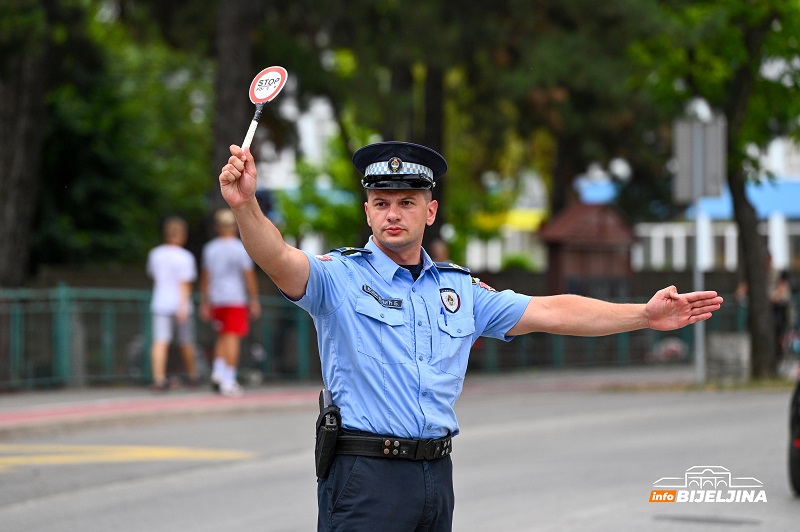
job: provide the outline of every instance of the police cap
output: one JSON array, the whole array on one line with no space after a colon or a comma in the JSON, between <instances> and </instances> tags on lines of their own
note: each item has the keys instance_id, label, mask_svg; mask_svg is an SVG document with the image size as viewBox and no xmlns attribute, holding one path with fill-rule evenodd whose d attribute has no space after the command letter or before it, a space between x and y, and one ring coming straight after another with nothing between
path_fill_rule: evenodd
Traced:
<instances>
[{"instance_id":1,"label":"police cap","mask_svg":"<svg viewBox=\"0 0 800 532\"><path fill-rule=\"evenodd\" d=\"M365 189L430 189L434 187L436 180L445 174L447 170L447 161L437 152L424 146L407 142L393 141L387 141L368 145L357 150L353 156L353 164L364 176L361 183Z\"/></svg>"}]
</instances>

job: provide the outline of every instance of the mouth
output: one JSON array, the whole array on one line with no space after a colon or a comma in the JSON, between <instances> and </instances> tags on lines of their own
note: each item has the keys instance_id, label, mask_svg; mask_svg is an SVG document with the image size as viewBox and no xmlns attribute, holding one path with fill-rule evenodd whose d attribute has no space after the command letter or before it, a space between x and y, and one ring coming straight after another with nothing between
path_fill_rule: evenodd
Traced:
<instances>
[{"instance_id":1,"label":"mouth","mask_svg":"<svg viewBox=\"0 0 800 532\"><path fill-rule=\"evenodd\" d=\"M396 226L390 226L386 228L385 227L384 232L390 235L395 236L400 234L404 232L404 228Z\"/></svg>"}]
</instances>

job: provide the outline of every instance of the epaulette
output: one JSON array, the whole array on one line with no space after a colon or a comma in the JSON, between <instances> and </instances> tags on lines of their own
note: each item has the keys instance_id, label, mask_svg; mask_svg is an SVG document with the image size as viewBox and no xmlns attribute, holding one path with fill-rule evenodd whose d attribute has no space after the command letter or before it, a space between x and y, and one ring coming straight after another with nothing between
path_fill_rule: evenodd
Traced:
<instances>
[{"instance_id":1,"label":"epaulette","mask_svg":"<svg viewBox=\"0 0 800 532\"><path fill-rule=\"evenodd\" d=\"M435 266L440 270L446 270L455 271L466 274L471 274L471 272L468 268L458 265L454 263L442 262L434 262Z\"/></svg>"},{"instance_id":2,"label":"epaulette","mask_svg":"<svg viewBox=\"0 0 800 532\"><path fill-rule=\"evenodd\" d=\"M343 247L339 248L333 249L329 252L337 252L341 254L346 256L357 253L371 254L373 252L370 250L365 248L349 247Z\"/></svg>"}]
</instances>

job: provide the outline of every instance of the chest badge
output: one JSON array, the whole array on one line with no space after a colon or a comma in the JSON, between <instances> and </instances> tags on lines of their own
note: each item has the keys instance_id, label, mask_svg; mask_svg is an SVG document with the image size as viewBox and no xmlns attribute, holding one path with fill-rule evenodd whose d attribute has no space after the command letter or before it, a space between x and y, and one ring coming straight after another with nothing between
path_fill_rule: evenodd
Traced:
<instances>
[{"instance_id":1,"label":"chest badge","mask_svg":"<svg viewBox=\"0 0 800 532\"><path fill-rule=\"evenodd\" d=\"M461 302L459 296L454 289L450 288L440 288L440 294L441 300L446 310L452 313L454 313L459 310Z\"/></svg>"}]
</instances>

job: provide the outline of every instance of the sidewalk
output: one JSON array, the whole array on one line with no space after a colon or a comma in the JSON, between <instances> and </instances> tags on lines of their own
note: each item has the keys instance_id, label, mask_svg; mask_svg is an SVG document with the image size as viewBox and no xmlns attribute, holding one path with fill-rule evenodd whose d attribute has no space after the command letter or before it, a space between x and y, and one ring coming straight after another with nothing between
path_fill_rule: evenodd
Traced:
<instances>
[{"instance_id":1,"label":"sidewalk","mask_svg":"<svg viewBox=\"0 0 800 532\"><path fill-rule=\"evenodd\" d=\"M173 390L162 394L155 394L146 388L125 387L68 388L53 390L30 390L0 394L0 438L17 437L29 433L116 422L149 417L191 413L198 414L229 411L251 411L290 407L316 407L321 384L304 382L268 385L247 389L245 395L239 398L226 398L212 392L206 387ZM491 393L498 389L522 392L594 391L624 389L663 389L669 387L684 387L693 383L694 371L691 366L656 366L644 368L604 368L561 370L533 370L509 373L467 375L463 394Z\"/></svg>"},{"instance_id":2,"label":"sidewalk","mask_svg":"<svg viewBox=\"0 0 800 532\"><path fill-rule=\"evenodd\" d=\"M25 391L0 394L0 439L11 436L19 436L27 433L133 420L131 419L180 414L198 414L231 411L247 411L289 406L316 405L320 386L307 383L249 389L242 398L228 398L214 393L206 386L195 389L182 389L156 394L143 387L67 388L57 390Z\"/></svg>"}]
</instances>

